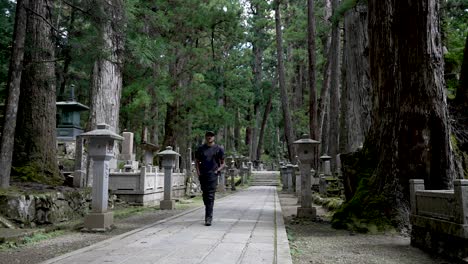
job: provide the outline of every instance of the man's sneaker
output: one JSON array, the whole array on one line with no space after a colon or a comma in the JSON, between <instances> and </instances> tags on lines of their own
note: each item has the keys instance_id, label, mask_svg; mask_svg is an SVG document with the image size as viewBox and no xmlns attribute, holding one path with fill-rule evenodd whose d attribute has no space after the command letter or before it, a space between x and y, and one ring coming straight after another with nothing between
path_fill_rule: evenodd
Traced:
<instances>
[{"instance_id":1,"label":"man's sneaker","mask_svg":"<svg viewBox=\"0 0 468 264\"><path fill-rule=\"evenodd\" d=\"M205 220L205 226L211 226L212 222L212 217L207 217Z\"/></svg>"}]
</instances>

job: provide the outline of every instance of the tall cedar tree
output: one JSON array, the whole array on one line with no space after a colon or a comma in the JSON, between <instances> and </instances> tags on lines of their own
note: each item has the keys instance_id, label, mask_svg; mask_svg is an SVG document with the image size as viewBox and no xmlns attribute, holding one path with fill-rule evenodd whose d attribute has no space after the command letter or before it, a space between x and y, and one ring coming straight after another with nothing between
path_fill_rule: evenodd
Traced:
<instances>
[{"instance_id":1,"label":"tall cedar tree","mask_svg":"<svg viewBox=\"0 0 468 264\"><path fill-rule=\"evenodd\" d=\"M99 35L99 48L103 51L94 63L91 85L91 103L89 129L94 129L98 123L105 123L111 126L117 133L119 130L119 116L122 85L122 69L123 59L125 18L124 13L124 4L122 0L106 0L95 2L97 13L94 18L97 23Z\"/></svg>"},{"instance_id":2,"label":"tall cedar tree","mask_svg":"<svg viewBox=\"0 0 468 264\"><path fill-rule=\"evenodd\" d=\"M443 59L439 28L439 0L369 0L369 26L370 74L373 87L373 99L372 124L357 165L361 182L354 197L338 212L334 215L334 226L339 226L345 222L360 219L359 223L373 223L381 226L386 224L401 227L408 224L409 201L409 179L413 178L424 179L426 189L449 189L452 183L451 156L449 144L449 131L446 98L444 86Z\"/></svg>"},{"instance_id":3,"label":"tall cedar tree","mask_svg":"<svg viewBox=\"0 0 468 264\"><path fill-rule=\"evenodd\" d=\"M280 0L276 0L274 3L275 7L275 20L276 32L277 64L277 68L279 80L279 86L281 99L281 103L283 112L284 126L284 132L286 140L288 151L289 159L291 162L295 161L296 153L295 149L293 145L294 139L294 135L291 116L287 90L285 76L285 72L283 54L283 45L281 20L280 7Z\"/></svg>"},{"instance_id":4,"label":"tall cedar tree","mask_svg":"<svg viewBox=\"0 0 468 264\"><path fill-rule=\"evenodd\" d=\"M24 68L21 81L21 92L19 103L13 162L17 174L24 179L53 184L60 183L62 179L59 174L56 156L56 92L54 38L53 40L52 15L53 6L51 1L39 0L30 2L26 30L26 39L24 59Z\"/></svg>"}]
</instances>

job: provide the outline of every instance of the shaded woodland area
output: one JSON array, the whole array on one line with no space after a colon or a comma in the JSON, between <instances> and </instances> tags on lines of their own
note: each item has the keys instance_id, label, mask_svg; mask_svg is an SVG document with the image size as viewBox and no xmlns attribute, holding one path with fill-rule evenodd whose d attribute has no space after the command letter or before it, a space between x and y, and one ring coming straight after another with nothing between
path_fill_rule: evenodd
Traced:
<instances>
[{"instance_id":1,"label":"shaded woodland area","mask_svg":"<svg viewBox=\"0 0 468 264\"><path fill-rule=\"evenodd\" d=\"M293 144L304 133L321 142L314 168L318 168L318 155L329 154L332 158L331 171L344 174L347 201L334 217L334 226L350 228L362 219L383 228L390 226L404 228L408 224L409 178L425 179L427 189L451 189L454 178L468 178L468 4L462 0L392 0L310 0L306 1L288 0L189 1L95 0L0 0L0 98L4 105L0 161L0 175L3 188L8 188L11 181L36 181L49 184L62 184L56 158L56 101L68 100L73 85L76 100L91 107L81 124L89 131L102 121L112 126L115 132L130 131L135 133L137 144L150 143L161 147L174 146L185 152L201 143L206 130L216 131L218 144L222 144L228 154L244 155L253 161L278 164L282 161L298 162Z\"/></svg>"}]
</instances>

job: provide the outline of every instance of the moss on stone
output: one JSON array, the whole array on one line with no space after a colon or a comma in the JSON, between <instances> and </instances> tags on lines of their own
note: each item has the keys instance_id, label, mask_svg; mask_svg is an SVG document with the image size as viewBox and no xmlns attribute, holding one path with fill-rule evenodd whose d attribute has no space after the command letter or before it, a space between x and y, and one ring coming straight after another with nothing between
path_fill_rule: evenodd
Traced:
<instances>
[{"instance_id":1,"label":"moss on stone","mask_svg":"<svg viewBox=\"0 0 468 264\"><path fill-rule=\"evenodd\" d=\"M24 182L35 182L55 186L63 184L63 178L58 175L51 173L45 169L39 164L35 162L31 162L22 166L13 167L12 173L12 177L17 180Z\"/></svg>"}]
</instances>

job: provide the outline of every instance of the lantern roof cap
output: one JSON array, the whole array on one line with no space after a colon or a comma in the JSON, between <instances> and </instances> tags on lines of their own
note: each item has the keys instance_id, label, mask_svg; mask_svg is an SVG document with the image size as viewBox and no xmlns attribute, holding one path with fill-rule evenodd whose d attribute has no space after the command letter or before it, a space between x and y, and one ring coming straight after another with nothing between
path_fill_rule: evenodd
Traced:
<instances>
[{"instance_id":1,"label":"lantern roof cap","mask_svg":"<svg viewBox=\"0 0 468 264\"><path fill-rule=\"evenodd\" d=\"M56 102L56 106L59 108L71 110L76 111L84 111L89 110L89 107L85 105L73 100L74 101L62 101Z\"/></svg>"},{"instance_id":2,"label":"lantern roof cap","mask_svg":"<svg viewBox=\"0 0 468 264\"><path fill-rule=\"evenodd\" d=\"M104 123L101 123L97 125L97 129L81 134L80 136L87 137L107 137L116 140L123 140L124 138L113 131L111 130L109 125Z\"/></svg>"},{"instance_id":3,"label":"lantern roof cap","mask_svg":"<svg viewBox=\"0 0 468 264\"><path fill-rule=\"evenodd\" d=\"M308 134L303 134L301 138L301 139L298 140L293 142L295 144L320 144L320 141L314 140L310 138Z\"/></svg>"},{"instance_id":4,"label":"lantern roof cap","mask_svg":"<svg viewBox=\"0 0 468 264\"><path fill-rule=\"evenodd\" d=\"M157 155L162 156L171 155L180 156L180 154L172 150L174 149L170 146L167 146L165 150L158 153L157 154Z\"/></svg>"}]
</instances>

